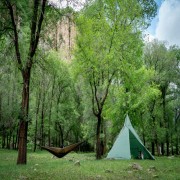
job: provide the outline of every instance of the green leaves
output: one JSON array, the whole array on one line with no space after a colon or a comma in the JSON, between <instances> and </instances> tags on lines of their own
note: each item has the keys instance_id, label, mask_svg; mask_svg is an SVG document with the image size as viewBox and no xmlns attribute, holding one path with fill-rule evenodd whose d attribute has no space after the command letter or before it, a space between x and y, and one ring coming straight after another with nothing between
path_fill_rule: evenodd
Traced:
<instances>
[{"instance_id":1,"label":"green leaves","mask_svg":"<svg viewBox=\"0 0 180 180\"><path fill-rule=\"evenodd\" d=\"M81 78L81 83L89 94L89 99L91 99L92 109L95 115L98 113L106 119L112 119L117 122L119 122L120 113L122 118L126 112L132 112L136 110L142 109L146 110L148 102L155 97L159 96L159 92L153 84L149 83L154 76L154 70L147 70L143 64L142 58L143 48L143 44L141 36L140 26L146 25L147 20L144 15L154 6L152 0L148 5L146 2L128 1L122 1L106 0L104 1L96 1L88 6L77 18L77 25L78 29L77 44L75 51L75 66L76 72ZM146 17L150 17L153 14L149 13ZM145 11L145 5L147 5Z\"/></svg>"}]
</instances>

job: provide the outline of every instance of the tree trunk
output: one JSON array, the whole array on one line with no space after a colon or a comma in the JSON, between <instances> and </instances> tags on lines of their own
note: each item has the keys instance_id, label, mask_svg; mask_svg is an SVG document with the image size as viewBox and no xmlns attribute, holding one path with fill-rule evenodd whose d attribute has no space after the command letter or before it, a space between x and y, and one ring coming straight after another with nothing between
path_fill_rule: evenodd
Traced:
<instances>
[{"instance_id":1,"label":"tree trunk","mask_svg":"<svg viewBox=\"0 0 180 180\"><path fill-rule=\"evenodd\" d=\"M49 114L48 121L49 122L48 129L48 145L51 146L51 128L50 130L51 124L51 117L52 105L54 94L55 79L55 75L54 75L52 88L50 100L49 110Z\"/></svg>"},{"instance_id":2,"label":"tree trunk","mask_svg":"<svg viewBox=\"0 0 180 180\"><path fill-rule=\"evenodd\" d=\"M156 126L155 119L156 121L155 116L151 115L153 122L153 132L152 130L153 134L152 151L152 155L155 155L155 145L156 145L158 157L160 155L159 150L158 138L156 130ZM152 114L153 110L152 110L151 114ZM154 105L153 108L154 110Z\"/></svg>"},{"instance_id":3,"label":"tree trunk","mask_svg":"<svg viewBox=\"0 0 180 180\"><path fill-rule=\"evenodd\" d=\"M26 164L27 160L27 139L28 123L28 119L29 101L29 94L30 76L30 68L27 68L27 70L22 72L23 78L23 84L22 101L21 114L19 126L18 144L18 155L17 164Z\"/></svg>"},{"instance_id":4,"label":"tree trunk","mask_svg":"<svg viewBox=\"0 0 180 180\"><path fill-rule=\"evenodd\" d=\"M6 143L5 142L6 137L6 133L4 125L2 127L2 148L5 148Z\"/></svg>"},{"instance_id":5,"label":"tree trunk","mask_svg":"<svg viewBox=\"0 0 180 180\"><path fill-rule=\"evenodd\" d=\"M168 129L168 128L166 124L169 124L167 123L166 112L166 101L165 97L166 99L166 94L167 86L163 86L161 89L162 97L163 113L163 122L161 122L160 126L164 128L165 126L166 130L166 135L167 149L167 156L169 153L169 147L168 136L167 138L168 134L168 131L167 133ZM161 143L162 154L163 156L165 152L164 147L164 142Z\"/></svg>"},{"instance_id":6,"label":"tree trunk","mask_svg":"<svg viewBox=\"0 0 180 180\"><path fill-rule=\"evenodd\" d=\"M164 142L161 142L161 154L164 155L165 151L164 146ZM162 122L160 122L160 126L161 128L164 127Z\"/></svg>"},{"instance_id":7,"label":"tree trunk","mask_svg":"<svg viewBox=\"0 0 180 180\"><path fill-rule=\"evenodd\" d=\"M102 145L104 146L103 150L103 154L101 155L104 155L106 153L107 149L107 136L106 125L104 121L102 122L104 123L103 126L104 140L103 141L104 144Z\"/></svg>"},{"instance_id":8,"label":"tree trunk","mask_svg":"<svg viewBox=\"0 0 180 180\"><path fill-rule=\"evenodd\" d=\"M48 146L51 146L51 136L50 123L50 119L49 121L48 134Z\"/></svg>"},{"instance_id":9,"label":"tree trunk","mask_svg":"<svg viewBox=\"0 0 180 180\"><path fill-rule=\"evenodd\" d=\"M63 140L63 134L61 126L62 126L59 121L59 107L61 95L61 92L59 92L59 94L57 98L56 109L56 115L57 121L55 123L55 128L57 132L56 135L57 140L56 141L56 145L57 143L59 147L61 144L60 139L62 138ZM62 143L64 143L63 141Z\"/></svg>"},{"instance_id":10,"label":"tree trunk","mask_svg":"<svg viewBox=\"0 0 180 180\"><path fill-rule=\"evenodd\" d=\"M161 143L161 152L163 156L165 152L164 147L164 143Z\"/></svg>"},{"instance_id":11,"label":"tree trunk","mask_svg":"<svg viewBox=\"0 0 180 180\"><path fill-rule=\"evenodd\" d=\"M40 89L38 93L37 91L36 104L36 114L35 127L34 142L34 153L36 151L37 139L37 130L38 126L37 128L38 124L38 116L39 112L40 100Z\"/></svg>"},{"instance_id":12,"label":"tree trunk","mask_svg":"<svg viewBox=\"0 0 180 180\"><path fill-rule=\"evenodd\" d=\"M19 132L18 127L17 125L16 134L15 145L15 149L18 149L18 136Z\"/></svg>"},{"instance_id":13,"label":"tree trunk","mask_svg":"<svg viewBox=\"0 0 180 180\"><path fill-rule=\"evenodd\" d=\"M176 135L175 144L176 150L175 151L176 155L179 155L179 140L178 133L176 131Z\"/></svg>"},{"instance_id":14,"label":"tree trunk","mask_svg":"<svg viewBox=\"0 0 180 180\"><path fill-rule=\"evenodd\" d=\"M166 155L169 156L169 135L167 131L166 138L166 152L167 150Z\"/></svg>"},{"instance_id":15,"label":"tree trunk","mask_svg":"<svg viewBox=\"0 0 180 180\"><path fill-rule=\"evenodd\" d=\"M144 146L146 146L145 133L143 131L142 137L143 135L143 140Z\"/></svg>"},{"instance_id":16,"label":"tree trunk","mask_svg":"<svg viewBox=\"0 0 180 180\"><path fill-rule=\"evenodd\" d=\"M154 142L156 146L157 154L159 157L161 154L161 149L158 142L157 135L156 133L155 138L155 142ZM154 154L155 156L155 153Z\"/></svg>"},{"instance_id":17,"label":"tree trunk","mask_svg":"<svg viewBox=\"0 0 180 180\"><path fill-rule=\"evenodd\" d=\"M9 149L10 149L9 136L7 133L6 140L6 148Z\"/></svg>"},{"instance_id":18,"label":"tree trunk","mask_svg":"<svg viewBox=\"0 0 180 180\"><path fill-rule=\"evenodd\" d=\"M153 142L151 142L152 152L151 150L153 156L154 154L155 156L155 143Z\"/></svg>"},{"instance_id":19,"label":"tree trunk","mask_svg":"<svg viewBox=\"0 0 180 180\"><path fill-rule=\"evenodd\" d=\"M60 122L58 122L59 132L59 141L60 139L59 143L60 147L63 147L64 145L64 135L62 126Z\"/></svg>"},{"instance_id":20,"label":"tree trunk","mask_svg":"<svg viewBox=\"0 0 180 180\"><path fill-rule=\"evenodd\" d=\"M140 113L141 120L142 128L142 135L144 146L146 145L145 135L145 131L143 117L143 113Z\"/></svg>"},{"instance_id":21,"label":"tree trunk","mask_svg":"<svg viewBox=\"0 0 180 180\"><path fill-rule=\"evenodd\" d=\"M56 132L55 142L55 146L58 146L58 132Z\"/></svg>"},{"instance_id":22,"label":"tree trunk","mask_svg":"<svg viewBox=\"0 0 180 180\"><path fill-rule=\"evenodd\" d=\"M17 136L13 135L13 151L15 149L16 145L16 137Z\"/></svg>"},{"instance_id":23,"label":"tree trunk","mask_svg":"<svg viewBox=\"0 0 180 180\"><path fill-rule=\"evenodd\" d=\"M4 137L5 139L5 131L4 124L2 124L2 148L4 148L5 144ZM0 91L0 122L2 122L2 96Z\"/></svg>"},{"instance_id":24,"label":"tree trunk","mask_svg":"<svg viewBox=\"0 0 180 180\"><path fill-rule=\"evenodd\" d=\"M23 82L22 100L21 111L21 115L19 125L18 146L18 153L17 164L26 164L27 158L27 140L28 120L29 98L30 71L32 67L33 59L34 56L38 45L41 29L42 23L44 18L46 3L47 0L34 0L33 3L33 7L31 6L29 10L31 11L32 9L32 14L30 39L29 50L28 54L26 54L28 57L27 62L26 60L23 64L21 57L22 59L19 46L19 33L17 19L18 15L16 11L16 2L6 1L6 3L5 4L9 12L11 23L10 28L12 25L13 34L12 38L14 42L17 63L20 70L22 74Z\"/></svg>"},{"instance_id":25,"label":"tree trunk","mask_svg":"<svg viewBox=\"0 0 180 180\"><path fill-rule=\"evenodd\" d=\"M174 123L175 131L175 136L176 136L175 140L175 144L176 150L175 151L176 155L179 155L179 139L178 126L178 120L179 116L178 109L176 109L175 112L175 125Z\"/></svg>"},{"instance_id":26,"label":"tree trunk","mask_svg":"<svg viewBox=\"0 0 180 180\"><path fill-rule=\"evenodd\" d=\"M44 112L45 114L44 110L45 112L44 106L45 108L45 89L44 88L45 88L43 85L43 90L44 92L43 93L42 102L41 117L41 146L44 146L45 142L44 135Z\"/></svg>"},{"instance_id":27,"label":"tree trunk","mask_svg":"<svg viewBox=\"0 0 180 180\"><path fill-rule=\"evenodd\" d=\"M12 149L12 144L11 140L12 138L12 134L13 130L11 129L10 128L9 137L9 141L8 139L9 143L9 149Z\"/></svg>"},{"instance_id":28,"label":"tree trunk","mask_svg":"<svg viewBox=\"0 0 180 180\"><path fill-rule=\"evenodd\" d=\"M179 155L179 140L178 137L176 138L176 155ZM177 135L178 136L178 135Z\"/></svg>"},{"instance_id":29,"label":"tree trunk","mask_svg":"<svg viewBox=\"0 0 180 180\"><path fill-rule=\"evenodd\" d=\"M101 159L101 150L102 152L101 147L100 133L101 125L101 116L99 113L97 117L98 119L96 120L98 120L97 124L96 137L96 159Z\"/></svg>"},{"instance_id":30,"label":"tree trunk","mask_svg":"<svg viewBox=\"0 0 180 180\"><path fill-rule=\"evenodd\" d=\"M27 136L28 122L23 120L22 121L21 119L19 128L18 143L18 155L17 164L26 164L27 160Z\"/></svg>"},{"instance_id":31,"label":"tree trunk","mask_svg":"<svg viewBox=\"0 0 180 180\"><path fill-rule=\"evenodd\" d=\"M173 144L174 146L173 137L172 138L173 134L171 133L171 154L174 155L174 151Z\"/></svg>"}]
</instances>

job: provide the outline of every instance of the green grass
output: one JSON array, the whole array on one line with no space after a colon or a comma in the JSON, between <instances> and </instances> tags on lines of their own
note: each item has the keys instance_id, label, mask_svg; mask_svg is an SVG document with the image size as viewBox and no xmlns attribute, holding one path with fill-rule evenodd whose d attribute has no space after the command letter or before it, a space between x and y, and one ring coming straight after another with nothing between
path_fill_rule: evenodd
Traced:
<instances>
[{"instance_id":1,"label":"green grass","mask_svg":"<svg viewBox=\"0 0 180 180\"><path fill-rule=\"evenodd\" d=\"M170 158L164 157L158 158L157 157L155 161L151 160L105 160L107 159L99 160L95 160L95 154L91 153L71 153L61 159L55 158L49 153L45 151L39 151L35 153L31 152L28 152L27 165L16 165L17 151L8 150L4 150L0 149L0 179L3 180L67 180L119 180L128 180L145 179L143 180L151 179L174 180L180 180L180 157L174 157ZM136 170L132 168L133 162L141 166L143 170ZM80 165L75 164L76 161L80 161Z\"/></svg>"}]
</instances>

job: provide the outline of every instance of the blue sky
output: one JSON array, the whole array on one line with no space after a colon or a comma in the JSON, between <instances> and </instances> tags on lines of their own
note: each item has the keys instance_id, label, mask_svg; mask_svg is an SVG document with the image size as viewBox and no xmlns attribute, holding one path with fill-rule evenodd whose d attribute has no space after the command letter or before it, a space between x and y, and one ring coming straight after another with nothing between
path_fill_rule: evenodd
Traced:
<instances>
[{"instance_id":1,"label":"blue sky","mask_svg":"<svg viewBox=\"0 0 180 180\"><path fill-rule=\"evenodd\" d=\"M151 25L148 29L147 28L146 34L149 34L150 39L156 38L160 40L168 42L168 45L172 45L175 44L180 46L180 0L156 0L156 1L158 5L158 9L157 16L152 20Z\"/></svg>"},{"instance_id":2,"label":"blue sky","mask_svg":"<svg viewBox=\"0 0 180 180\"><path fill-rule=\"evenodd\" d=\"M155 32L158 20L158 15L152 20L151 25L148 29L149 32L153 35L155 35ZM158 6L158 11L157 14L159 11L159 9L163 1L164 0L156 0L156 2Z\"/></svg>"}]
</instances>

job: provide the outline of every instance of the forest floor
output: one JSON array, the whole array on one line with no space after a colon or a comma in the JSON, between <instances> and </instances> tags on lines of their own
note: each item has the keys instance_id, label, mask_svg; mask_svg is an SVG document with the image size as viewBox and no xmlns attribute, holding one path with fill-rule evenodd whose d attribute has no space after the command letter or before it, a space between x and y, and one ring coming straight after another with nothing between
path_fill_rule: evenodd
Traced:
<instances>
[{"instance_id":1,"label":"forest floor","mask_svg":"<svg viewBox=\"0 0 180 180\"><path fill-rule=\"evenodd\" d=\"M180 157L156 157L156 160L109 160L105 159L99 160L95 160L95 153L77 153L73 152L69 154L63 158L59 159L54 157L49 153L45 151L38 151L34 153L29 151L27 157L27 165L16 165L17 151L9 150L4 150L0 149L0 179L3 180L122 180L130 180L128 179L134 180L138 179L145 180L151 179L174 180L180 180Z\"/></svg>"}]
</instances>

